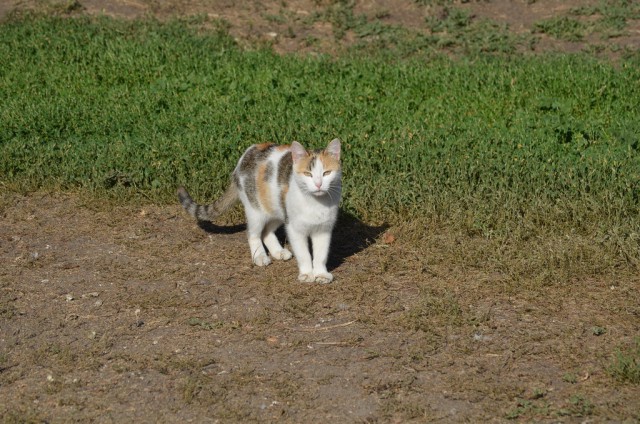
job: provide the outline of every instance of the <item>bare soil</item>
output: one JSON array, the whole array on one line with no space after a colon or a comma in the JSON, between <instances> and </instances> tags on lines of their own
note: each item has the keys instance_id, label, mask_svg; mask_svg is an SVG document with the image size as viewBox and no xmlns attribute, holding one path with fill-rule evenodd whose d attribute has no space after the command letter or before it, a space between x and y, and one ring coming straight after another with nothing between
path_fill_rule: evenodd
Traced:
<instances>
[{"instance_id":1,"label":"bare soil","mask_svg":"<svg viewBox=\"0 0 640 424\"><path fill-rule=\"evenodd\" d=\"M75 195L38 193L27 196L4 194L0 230L0 414L4 421L191 422L223 421L348 422L502 421L513 415L544 421L578 422L588 418L600 422L635 422L639 417L640 387L615 382L606 371L616 347L628 345L640 331L639 279L575 281L535 290L506 287L480 270L452 268L444 261L425 268L425 257L438 256L437 246L420 249L402 242L403 234L384 227L370 227L347 217L337 226L332 261L334 285L297 284L295 261L279 262L262 269L251 265L242 223L200 228L177 206L112 207Z\"/></svg>"},{"instance_id":2,"label":"bare soil","mask_svg":"<svg viewBox=\"0 0 640 424\"><path fill-rule=\"evenodd\" d=\"M336 280L331 285L297 284L295 261L277 262L266 268L252 267L242 220L232 218L223 224L200 227L177 206L120 206L70 193L36 193L25 195L3 192L0 199L0 422L503 422L511 419L541 422L638 422L640 418L640 386L614 380L607 371L617 347L628 347L640 332L640 277L626 275L562 281L547 285L514 284L481 267L449 263L441 246L460 242L434 228L434 237L418 244L405 229L369 225L344 215L335 231L331 264ZM176 1L83 0L80 13L103 13L124 18L208 13L228 20L233 35L248 42L270 37L280 52L308 51L301 38L272 37L284 29L265 17L282 9L302 16L324 6L322 1ZM539 16L553 15L553 9L580 2L507 0L463 3L477 13L508 21L513 28L526 28ZM386 19L408 26L423 20L424 9L411 1L360 1L355 6L363 13L389 13ZM307 32L323 40L313 48L335 44L331 28L318 22L307 28L297 20L297 34ZM18 8L49 8L53 2L8 1L0 5L0 14ZM576 48L560 43L549 48Z\"/></svg>"},{"instance_id":3,"label":"bare soil","mask_svg":"<svg viewBox=\"0 0 640 424\"><path fill-rule=\"evenodd\" d=\"M437 0L251 0L243 1L223 0L1 0L0 5L0 19L12 12L32 10L48 13L75 15L105 15L117 18L130 19L152 17L163 20L175 17L204 16L228 23L230 34L242 45L251 46L264 43L280 53L334 53L346 46L352 45L357 38L352 29L346 29L344 36L336 37L331 18L319 19L313 17L321 16L341 4L352 6L354 16L366 15L368 21L377 21L383 24L401 26L419 33L428 33L424 19L429 16L440 17L446 15L445 8L452 5L469 11L472 17L479 19L487 18L508 28L510 32L517 34L532 34L536 22L558 16L564 16L574 7L599 5L601 0L491 0L457 1ZM536 42L520 48L536 53L545 51L574 52L596 45L603 55L615 58L628 49L634 51L640 49L640 20L629 20L625 31L610 39L602 38L602 34L592 34L579 41L566 41L536 32ZM580 19L587 21L594 18L587 16Z\"/></svg>"}]
</instances>

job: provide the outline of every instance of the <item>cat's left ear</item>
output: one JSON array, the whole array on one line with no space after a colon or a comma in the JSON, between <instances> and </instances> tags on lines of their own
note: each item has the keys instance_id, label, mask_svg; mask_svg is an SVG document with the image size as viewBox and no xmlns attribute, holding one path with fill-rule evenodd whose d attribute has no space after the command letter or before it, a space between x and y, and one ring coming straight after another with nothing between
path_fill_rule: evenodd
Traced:
<instances>
[{"instance_id":1,"label":"cat's left ear","mask_svg":"<svg viewBox=\"0 0 640 424\"><path fill-rule=\"evenodd\" d=\"M340 159L341 143L340 139L336 138L331 141L326 149L326 152L333 157L338 160Z\"/></svg>"},{"instance_id":2,"label":"cat's left ear","mask_svg":"<svg viewBox=\"0 0 640 424\"><path fill-rule=\"evenodd\" d=\"M295 141L293 141L291 145L291 152L293 159L294 163L309 155L305 149L299 142Z\"/></svg>"}]
</instances>

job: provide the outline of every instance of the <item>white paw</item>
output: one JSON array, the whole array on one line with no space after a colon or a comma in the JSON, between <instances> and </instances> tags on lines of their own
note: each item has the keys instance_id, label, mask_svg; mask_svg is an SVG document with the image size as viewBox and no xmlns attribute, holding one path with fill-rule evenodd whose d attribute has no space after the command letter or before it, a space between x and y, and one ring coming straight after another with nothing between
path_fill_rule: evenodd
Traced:
<instances>
[{"instance_id":1,"label":"white paw","mask_svg":"<svg viewBox=\"0 0 640 424\"><path fill-rule=\"evenodd\" d=\"M287 249L282 249L281 251L276 253L272 255L274 259L286 261L292 258L292 253Z\"/></svg>"},{"instance_id":2,"label":"white paw","mask_svg":"<svg viewBox=\"0 0 640 424\"><path fill-rule=\"evenodd\" d=\"M333 276L330 272L325 272L315 275L315 279L314 281L321 284L325 284L329 283L333 281Z\"/></svg>"},{"instance_id":3,"label":"white paw","mask_svg":"<svg viewBox=\"0 0 640 424\"><path fill-rule=\"evenodd\" d=\"M271 263L271 259L266 254L262 253L254 257L253 261L255 265L260 266L266 266L270 264Z\"/></svg>"},{"instance_id":4,"label":"white paw","mask_svg":"<svg viewBox=\"0 0 640 424\"><path fill-rule=\"evenodd\" d=\"M305 283L311 283L315 281L314 275L310 273L306 273L304 274L300 274L298 277L298 281Z\"/></svg>"}]
</instances>

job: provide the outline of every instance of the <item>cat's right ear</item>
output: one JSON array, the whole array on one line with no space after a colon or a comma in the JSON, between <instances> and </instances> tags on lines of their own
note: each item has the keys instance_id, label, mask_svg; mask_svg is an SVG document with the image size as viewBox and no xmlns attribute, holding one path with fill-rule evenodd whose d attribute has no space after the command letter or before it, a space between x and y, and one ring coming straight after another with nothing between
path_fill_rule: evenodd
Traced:
<instances>
[{"instance_id":1,"label":"cat's right ear","mask_svg":"<svg viewBox=\"0 0 640 424\"><path fill-rule=\"evenodd\" d=\"M335 159L340 160L341 143L341 139L336 138L331 141L326 149L327 154L328 153L335 158Z\"/></svg>"},{"instance_id":2,"label":"cat's right ear","mask_svg":"<svg viewBox=\"0 0 640 424\"><path fill-rule=\"evenodd\" d=\"M291 145L291 150L293 161L296 162L307 156L308 156L308 154L304 147L298 142L297 141L293 141Z\"/></svg>"}]
</instances>

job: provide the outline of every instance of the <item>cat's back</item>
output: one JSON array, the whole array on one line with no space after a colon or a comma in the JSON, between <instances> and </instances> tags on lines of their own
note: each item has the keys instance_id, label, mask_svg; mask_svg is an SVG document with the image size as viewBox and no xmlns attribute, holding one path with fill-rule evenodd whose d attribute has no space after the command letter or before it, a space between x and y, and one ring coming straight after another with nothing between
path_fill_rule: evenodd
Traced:
<instances>
[{"instance_id":1,"label":"cat's back","mask_svg":"<svg viewBox=\"0 0 640 424\"><path fill-rule=\"evenodd\" d=\"M256 208L271 214L277 212L284 207L283 196L287 191L292 169L292 159L289 145L278 145L271 143L264 143L251 145L242 155L233 173L233 178L241 193L245 195L246 201Z\"/></svg>"},{"instance_id":2,"label":"cat's back","mask_svg":"<svg viewBox=\"0 0 640 424\"><path fill-rule=\"evenodd\" d=\"M240 158L236 167L234 173L241 177L245 177L250 175L263 174L267 177L271 175L279 167L291 170L292 163L289 145L278 145L271 143L264 143L260 144L254 144L247 149Z\"/></svg>"}]
</instances>

